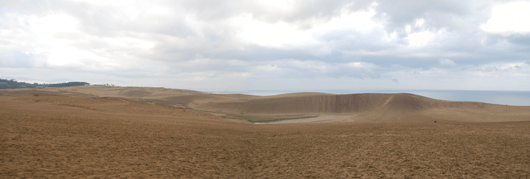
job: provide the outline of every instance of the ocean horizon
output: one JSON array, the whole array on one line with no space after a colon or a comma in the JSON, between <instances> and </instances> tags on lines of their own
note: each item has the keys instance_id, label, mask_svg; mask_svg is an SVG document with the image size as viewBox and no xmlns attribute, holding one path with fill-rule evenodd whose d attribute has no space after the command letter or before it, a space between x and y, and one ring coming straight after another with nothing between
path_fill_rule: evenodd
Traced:
<instances>
[{"instance_id":1,"label":"ocean horizon","mask_svg":"<svg viewBox=\"0 0 530 179\"><path fill-rule=\"evenodd\" d=\"M307 92L315 92L337 94L347 94L370 93L409 93L423 96L435 99L453 101L476 102L490 103L503 105L524 106L530 106L530 91L499 91L477 90L250 90L248 91L226 91L210 92L217 94L243 94L261 96L268 96L288 93Z\"/></svg>"}]
</instances>

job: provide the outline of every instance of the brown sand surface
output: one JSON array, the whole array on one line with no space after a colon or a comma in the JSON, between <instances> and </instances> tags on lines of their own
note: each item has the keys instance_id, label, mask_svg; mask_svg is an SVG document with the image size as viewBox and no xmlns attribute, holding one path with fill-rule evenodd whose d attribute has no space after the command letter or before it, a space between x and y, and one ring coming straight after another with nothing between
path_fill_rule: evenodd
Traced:
<instances>
[{"instance_id":1,"label":"brown sand surface","mask_svg":"<svg viewBox=\"0 0 530 179\"><path fill-rule=\"evenodd\" d=\"M87 86L56 88L47 88L39 90L46 93L106 97L118 97L145 103L152 103L172 107L188 108L220 114L225 113L248 115L307 115L330 116L356 116L333 121L348 122L363 122L406 123L411 122L430 123L434 121L489 122L530 121L530 106L511 106L472 102L461 102L438 100L411 94L352 94L340 95L321 93L294 93L271 96L256 96L236 94L211 94L184 90L157 88L119 87ZM11 94L21 94L36 91L34 90L5 90Z\"/></svg>"},{"instance_id":2,"label":"brown sand surface","mask_svg":"<svg viewBox=\"0 0 530 179\"><path fill-rule=\"evenodd\" d=\"M305 96L298 94L294 96L285 95L282 97L258 97L245 100L235 101L223 101L199 104L193 108L209 111L217 111L246 114L259 114L263 115L286 114L301 114L334 115L339 116L350 115L355 117L350 118L352 122L373 122L396 123L421 122L430 123L436 120L446 121L475 122L527 121L530 121L530 106L511 106L491 104L475 102L459 102L438 100L411 94L350 94L346 95L314 94Z\"/></svg>"},{"instance_id":3,"label":"brown sand surface","mask_svg":"<svg viewBox=\"0 0 530 179\"><path fill-rule=\"evenodd\" d=\"M400 111L389 108L394 103L405 104L411 100L405 96L403 101L380 97L353 97L374 105L379 113L358 113L358 117L365 114L364 119L383 117L378 123L352 122L257 125L222 119L211 114L151 101L178 96L171 92L154 90L147 96L143 93L132 92L126 94L141 95L142 100L120 96L130 90L104 92L113 95L104 96L101 91L84 92L80 89L63 91L49 89L45 90L0 90L0 178L116 178L120 177L133 178L293 178L530 178L530 126L527 107L505 107L480 103L430 103L414 96L413 103L421 107L399 106ZM233 97L233 103L257 100L271 100L271 98L244 96ZM202 98L211 101L203 104L222 103L231 95ZM425 115L433 115L432 119L447 119L436 123L423 123ZM501 121L518 120L520 122L494 122L499 116L507 118ZM335 110L365 109L365 107L347 108L328 108ZM311 96L327 100L331 103L337 102L318 95ZM184 91L180 95L202 95ZM387 121L400 119L399 123ZM158 94L160 98L148 98ZM357 117L353 115L346 115L353 119ZM483 116L487 122L480 122ZM377 99L373 103L367 99ZM307 99L288 99L284 101Z\"/></svg>"}]
</instances>

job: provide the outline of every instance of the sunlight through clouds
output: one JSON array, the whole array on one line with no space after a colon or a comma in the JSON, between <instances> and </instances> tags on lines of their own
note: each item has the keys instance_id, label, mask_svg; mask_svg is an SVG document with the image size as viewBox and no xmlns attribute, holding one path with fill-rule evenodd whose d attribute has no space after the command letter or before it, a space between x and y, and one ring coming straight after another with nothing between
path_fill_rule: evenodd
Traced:
<instances>
[{"instance_id":1,"label":"sunlight through clouds","mask_svg":"<svg viewBox=\"0 0 530 179\"><path fill-rule=\"evenodd\" d=\"M291 25L282 21L271 23L255 19L252 14L246 14L236 18L232 19L232 23L240 29L238 36L244 41L267 47L282 48L290 48L308 46L322 45L324 43L314 38L323 34L331 33L338 30L351 30L354 32L365 33L375 28L379 28L383 27L372 19L375 14L373 7L368 11L351 12L346 8L342 8L341 11L340 16L335 17L326 22L321 22L315 21L310 29L300 29L298 25ZM376 7L376 4L371 5Z\"/></svg>"},{"instance_id":2,"label":"sunlight through clouds","mask_svg":"<svg viewBox=\"0 0 530 179\"><path fill-rule=\"evenodd\" d=\"M288 11L292 11L294 8L294 4L293 0L257 0L257 1L261 7L262 6L267 9L272 9L286 12Z\"/></svg>"},{"instance_id":3,"label":"sunlight through clouds","mask_svg":"<svg viewBox=\"0 0 530 179\"><path fill-rule=\"evenodd\" d=\"M487 32L494 33L498 33L506 35L517 33L526 34L530 32L530 2L522 2L512 2L500 5L493 7L491 17L486 23L480 26L481 29Z\"/></svg>"},{"instance_id":4,"label":"sunlight through clouds","mask_svg":"<svg viewBox=\"0 0 530 179\"><path fill-rule=\"evenodd\" d=\"M309 32L301 30L284 22L278 22L273 24L262 22L257 19L253 18L252 14L248 14L241 17L234 19L234 24L241 27L241 32L237 35L244 41L263 46L268 47L272 47L279 48L284 47L288 48L292 46L312 45L317 43Z\"/></svg>"},{"instance_id":5,"label":"sunlight through clouds","mask_svg":"<svg viewBox=\"0 0 530 179\"><path fill-rule=\"evenodd\" d=\"M407 36L407 38L410 47L422 47L428 44L436 35L435 33L428 31L421 31L423 32L412 33Z\"/></svg>"}]
</instances>

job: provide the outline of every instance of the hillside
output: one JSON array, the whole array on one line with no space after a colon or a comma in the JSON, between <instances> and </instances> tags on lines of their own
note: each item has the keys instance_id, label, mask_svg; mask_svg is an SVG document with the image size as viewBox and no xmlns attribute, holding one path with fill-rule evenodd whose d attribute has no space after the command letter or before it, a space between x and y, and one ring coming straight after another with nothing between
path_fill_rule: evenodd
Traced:
<instances>
[{"instance_id":1,"label":"hillside","mask_svg":"<svg viewBox=\"0 0 530 179\"><path fill-rule=\"evenodd\" d=\"M37 91L76 95L85 95L101 97L118 97L138 101L144 103L150 103L173 107L189 108L204 111L209 111L221 116L225 114L252 115L262 116L267 115L309 115L326 116L325 121L330 122L388 122L392 123L425 122L431 123L435 121L454 122L490 122L513 121L530 121L530 106L511 106L474 102L461 102L438 100L417 95L404 93L396 94L379 94L373 93L340 95L321 93L298 93L269 96L256 96L236 94L213 94L187 90L156 88L124 87L107 87L86 85L74 87L41 89ZM23 93L28 90L7 90L11 93Z\"/></svg>"},{"instance_id":2,"label":"hillside","mask_svg":"<svg viewBox=\"0 0 530 179\"><path fill-rule=\"evenodd\" d=\"M332 95L328 94L304 96L297 95L293 96L252 98L245 101L231 102L220 102L202 103L196 106L197 109L212 111L247 114L260 115L291 114L289 115L300 114L333 115L346 115L354 121L359 122L433 122L434 120L443 121L478 122L513 121L526 121L530 120L530 107L526 106L511 106L491 104L475 102L459 102L438 100L416 95L402 93L400 94L362 94Z\"/></svg>"}]
</instances>

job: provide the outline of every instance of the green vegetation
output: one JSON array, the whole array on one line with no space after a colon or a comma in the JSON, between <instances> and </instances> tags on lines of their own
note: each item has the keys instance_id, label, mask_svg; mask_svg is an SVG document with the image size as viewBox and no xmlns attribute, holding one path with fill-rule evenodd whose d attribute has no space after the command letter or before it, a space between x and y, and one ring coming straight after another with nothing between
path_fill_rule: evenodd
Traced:
<instances>
[{"instance_id":1,"label":"green vegetation","mask_svg":"<svg viewBox=\"0 0 530 179\"><path fill-rule=\"evenodd\" d=\"M260 122L261 123L274 122L284 120L297 119L301 119L317 117L317 116L297 115L249 115L231 114L227 114L224 116L220 116L223 118L231 119L244 120L254 123Z\"/></svg>"}]
</instances>

